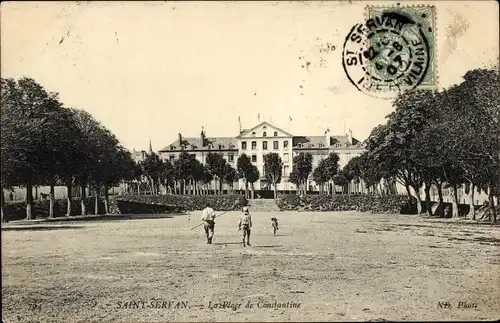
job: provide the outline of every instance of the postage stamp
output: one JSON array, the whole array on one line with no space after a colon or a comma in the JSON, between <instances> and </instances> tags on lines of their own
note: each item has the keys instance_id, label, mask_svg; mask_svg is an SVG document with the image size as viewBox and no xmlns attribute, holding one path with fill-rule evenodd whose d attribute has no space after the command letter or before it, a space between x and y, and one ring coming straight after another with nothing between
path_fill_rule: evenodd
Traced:
<instances>
[{"instance_id":1,"label":"postage stamp","mask_svg":"<svg viewBox=\"0 0 500 323\"><path fill-rule=\"evenodd\" d=\"M360 91L369 95L385 98L392 98L400 91L417 88L422 89L436 89L437 83L435 45L435 23L436 15L434 6L398 6L392 7L366 6L366 21L353 26L347 36L343 47L342 62L344 70L351 83Z\"/></svg>"}]
</instances>

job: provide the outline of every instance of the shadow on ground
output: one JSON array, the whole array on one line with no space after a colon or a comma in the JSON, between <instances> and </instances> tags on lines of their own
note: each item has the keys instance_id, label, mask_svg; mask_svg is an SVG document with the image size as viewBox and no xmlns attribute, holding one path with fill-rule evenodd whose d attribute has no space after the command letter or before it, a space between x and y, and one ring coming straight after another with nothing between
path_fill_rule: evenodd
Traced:
<instances>
[{"instance_id":1,"label":"shadow on ground","mask_svg":"<svg viewBox=\"0 0 500 323\"><path fill-rule=\"evenodd\" d=\"M2 231L45 231L56 230L77 229L83 229L86 227L82 226L55 226L51 225L43 226L28 226L24 226L12 227L8 227L2 228Z\"/></svg>"},{"instance_id":2,"label":"shadow on ground","mask_svg":"<svg viewBox=\"0 0 500 323\"><path fill-rule=\"evenodd\" d=\"M190 213L171 213L169 214L130 214L108 215L101 215L79 216L61 217L48 219L48 218L43 219L10 221L7 225L21 225L25 226L38 225L42 223L48 225L53 223L70 222L100 221L104 221L108 222L112 221L131 220L158 219L172 218L178 216L184 215L188 215ZM6 230L8 226L6 227L2 227L2 230Z\"/></svg>"}]
</instances>

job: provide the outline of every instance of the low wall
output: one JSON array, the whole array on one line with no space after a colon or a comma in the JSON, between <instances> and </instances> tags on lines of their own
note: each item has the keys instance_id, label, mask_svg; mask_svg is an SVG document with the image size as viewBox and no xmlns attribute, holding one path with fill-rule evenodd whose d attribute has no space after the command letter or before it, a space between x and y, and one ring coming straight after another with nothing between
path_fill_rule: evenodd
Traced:
<instances>
[{"instance_id":1,"label":"low wall","mask_svg":"<svg viewBox=\"0 0 500 323\"><path fill-rule=\"evenodd\" d=\"M399 195L393 196L363 195L345 195L341 194L335 195L307 195L301 196L293 194L279 194L277 201L278 207L282 210L309 211L356 211L365 212L369 211L373 213L386 213L407 214L412 213L416 208L414 204L409 204L408 197Z\"/></svg>"}]
</instances>

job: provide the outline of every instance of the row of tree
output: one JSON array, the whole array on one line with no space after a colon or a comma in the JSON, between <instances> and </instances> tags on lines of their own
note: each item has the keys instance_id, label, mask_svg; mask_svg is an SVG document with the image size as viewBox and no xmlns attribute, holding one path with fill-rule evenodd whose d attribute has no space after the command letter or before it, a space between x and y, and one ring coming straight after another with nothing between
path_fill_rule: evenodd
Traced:
<instances>
[{"instance_id":1,"label":"row of tree","mask_svg":"<svg viewBox=\"0 0 500 323\"><path fill-rule=\"evenodd\" d=\"M490 210L487 216L496 221L494 197L500 202L500 131L499 76L498 69L478 69L465 73L463 82L442 91L414 91L401 93L394 102L395 110L387 118L387 122L373 129L366 143L367 151L360 156L352 159L344 170L355 178L362 178L367 185L372 187L383 186L381 191L393 192L396 181L406 187L407 195L416 199L419 213L426 212L432 215L443 205L443 188L450 188L453 193L453 217L458 217L458 189L462 186L470 198L470 213L466 216L475 219L474 194L477 190L487 192ZM433 186L437 189L439 200L438 208L432 210L430 200L430 191ZM425 202L421 203L420 193L424 190Z\"/></svg>"},{"instance_id":2,"label":"row of tree","mask_svg":"<svg viewBox=\"0 0 500 323\"><path fill-rule=\"evenodd\" d=\"M26 201L27 219L32 219L31 209L33 201L32 189L36 185L50 186L50 198L49 218L54 215L54 187L60 185L67 186L67 216L71 214L71 192L74 185L81 187L82 197L82 215L86 214L84 199L86 195L87 188L95 193L96 201L103 191L106 210L108 203L107 189L117 184L120 180L131 176L130 171L134 165L131 154L121 146L115 136L85 111L64 107L60 101L57 93L50 93L31 78L22 78L17 81L13 79L1 79L1 150L2 222L5 199L3 189L10 189L16 186L26 187Z\"/></svg>"}]
</instances>

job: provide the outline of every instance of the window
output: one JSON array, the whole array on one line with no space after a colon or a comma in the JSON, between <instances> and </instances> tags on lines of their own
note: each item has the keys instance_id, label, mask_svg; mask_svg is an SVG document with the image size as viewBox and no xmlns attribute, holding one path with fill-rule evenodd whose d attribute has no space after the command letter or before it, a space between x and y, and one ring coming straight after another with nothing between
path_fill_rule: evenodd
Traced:
<instances>
[{"instance_id":1,"label":"window","mask_svg":"<svg viewBox=\"0 0 500 323\"><path fill-rule=\"evenodd\" d=\"M283 157L284 161L284 162L288 163L289 161L289 154L288 153L284 153Z\"/></svg>"},{"instance_id":2,"label":"window","mask_svg":"<svg viewBox=\"0 0 500 323\"><path fill-rule=\"evenodd\" d=\"M242 143L242 150L246 150L247 148L247 143L248 142L244 141Z\"/></svg>"},{"instance_id":3,"label":"window","mask_svg":"<svg viewBox=\"0 0 500 323\"><path fill-rule=\"evenodd\" d=\"M262 146L263 150L267 150L267 141L263 141L262 144Z\"/></svg>"},{"instance_id":4,"label":"window","mask_svg":"<svg viewBox=\"0 0 500 323\"><path fill-rule=\"evenodd\" d=\"M267 135L267 133L265 132L263 132L263 137L266 137Z\"/></svg>"},{"instance_id":5,"label":"window","mask_svg":"<svg viewBox=\"0 0 500 323\"><path fill-rule=\"evenodd\" d=\"M288 148L288 141L284 141L283 146L285 147L283 148Z\"/></svg>"},{"instance_id":6,"label":"window","mask_svg":"<svg viewBox=\"0 0 500 323\"><path fill-rule=\"evenodd\" d=\"M257 134L254 132L252 132L252 136L255 136Z\"/></svg>"},{"instance_id":7,"label":"window","mask_svg":"<svg viewBox=\"0 0 500 323\"><path fill-rule=\"evenodd\" d=\"M251 146L252 144L252 150L255 150L257 145L256 141L252 141Z\"/></svg>"},{"instance_id":8,"label":"window","mask_svg":"<svg viewBox=\"0 0 500 323\"><path fill-rule=\"evenodd\" d=\"M251 158L252 163L253 162L257 162L257 155L252 155Z\"/></svg>"},{"instance_id":9,"label":"window","mask_svg":"<svg viewBox=\"0 0 500 323\"><path fill-rule=\"evenodd\" d=\"M223 145L219 145L219 149L222 149L224 146Z\"/></svg>"},{"instance_id":10,"label":"window","mask_svg":"<svg viewBox=\"0 0 500 323\"><path fill-rule=\"evenodd\" d=\"M279 142L278 141L274 141L273 144L273 149L275 150L279 149Z\"/></svg>"},{"instance_id":11,"label":"window","mask_svg":"<svg viewBox=\"0 0 500 323\"><path fill-rule=\"evenodd\" d=\"M169 158L171 160L175 159L175 155L170 155Z\"/></svg>"},{"instance_id":12,"label":"window","mask_svg":"<svg viewBox=\"0 0 500 323\"><path fill-rule=\"evenodd\" d=\"M275 130L274 135L275 138L276 136L277 138L278 134Z\"/></svg>"},{"instance_id":13,"label":"window","mask_svg":"<svg viewBox=\"0 0 500 323\"><path fill-rule=\"evenodd\" d=\"M233 154L229 154L228 157L229 162L233 162L234 160L234 155Z\"/></svg>"}]
</instances>

